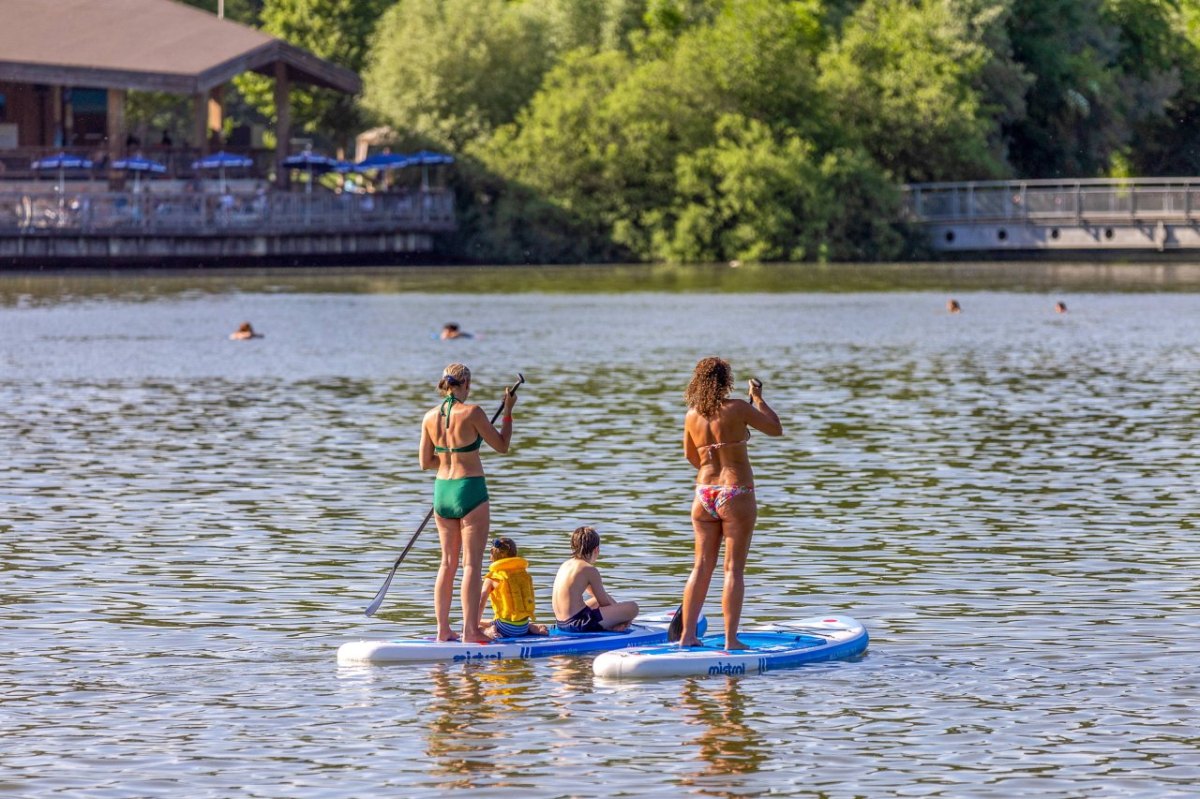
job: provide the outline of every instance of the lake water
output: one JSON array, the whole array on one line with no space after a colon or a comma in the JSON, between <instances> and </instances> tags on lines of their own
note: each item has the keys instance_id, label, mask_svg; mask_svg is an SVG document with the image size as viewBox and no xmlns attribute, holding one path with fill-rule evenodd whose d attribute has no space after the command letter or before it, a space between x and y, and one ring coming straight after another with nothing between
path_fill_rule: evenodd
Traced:
<instances>
[{"instance_id":1,"label":"lake water","mask_svg":"<svg viewBox=\"0 0 1200 799\"><path fill-rule=\"evenodd\" d=\"M1200 780L1200 541L1200 403L1200 282L1190 267L978 265L922 267L626 268L562 270L479 269L0 275L0 625L7 654L0 672L0 795L27 797L442 797L454 792L503 797L649 796L994 797L1192 797ZM761 512L748 575L748 623L840 612L864 621L873 639L864 658L751 677L616 684L594 680L587 657L460 666L338 668L335 648L348 639L430 634L436 535L422 534L375 619L361 613L430 505L432 475L417 470L417 424L446 362L471 365L476 399L491 413L505 384L524 372L512 452L486 455L495 530L513 536L529 559L542 604L573 527L594 522L605 536L601 567L612 592L653 612L674 606L690 568L690 468L681 454L682 391L696 359L714 353L731 359L740 385L755 375L786 426L784 438L751 441ZM451 319L477 335L472 340L436 341L435 331ZM234 343L227 334L247 318L266 338ZM720 629L719 585L705 608ZM952 292L964 313L945 313Z\"/></svg>"}]
</instances>

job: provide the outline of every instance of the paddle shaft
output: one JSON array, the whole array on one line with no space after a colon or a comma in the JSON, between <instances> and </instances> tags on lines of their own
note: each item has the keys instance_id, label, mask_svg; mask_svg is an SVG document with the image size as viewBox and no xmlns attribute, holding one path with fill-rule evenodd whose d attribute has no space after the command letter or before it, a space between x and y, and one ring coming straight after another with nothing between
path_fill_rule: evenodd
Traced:
<instances>
[{"instance_id":1,"label":"paddle shaft","mask_svg":"<svg viewBox=\"0 0 1200 799\"><path fill-rule=\"evenodd\" d=\"M372 601L365 610L365 615L369 617L374 615L381 605L399 566L403 561L413 546L419 536L428 524L434 514L434 510L431 506L425 517L404 548L394 563L386 579ZM489 421L494 425L504 408L507 395ZM518 372L518 380L511 388L511 392L515 394L520 385L526 382L522 374Z\"/></svg>"}]
</instances>

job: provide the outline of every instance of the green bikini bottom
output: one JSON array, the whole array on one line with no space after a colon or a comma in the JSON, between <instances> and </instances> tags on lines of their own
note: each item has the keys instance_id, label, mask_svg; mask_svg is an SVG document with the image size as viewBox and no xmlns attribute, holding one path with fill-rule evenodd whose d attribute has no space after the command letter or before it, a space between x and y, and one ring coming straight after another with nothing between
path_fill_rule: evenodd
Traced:
<instances>
[{"instance_id":1,"label":"green bikini bottom","mask_svg":"<svg viewBox=\"0 0 1200 799\"><path fill-rule=\"evenodd\" d=\"M461 519L489 499L485 478L480 476L452 479L434 479L434 511L438 516L449 519Z\"/></svg>"}]
</instances>

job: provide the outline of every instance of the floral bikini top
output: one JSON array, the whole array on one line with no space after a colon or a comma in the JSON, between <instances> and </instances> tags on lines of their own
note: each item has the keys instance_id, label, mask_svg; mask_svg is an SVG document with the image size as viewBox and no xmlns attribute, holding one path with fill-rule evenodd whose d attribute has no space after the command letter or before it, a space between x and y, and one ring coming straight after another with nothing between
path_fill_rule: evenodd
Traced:
<instances>
[{"instance_id":1,"label":"floral bikini top","mask_svg":"<svg viewBox=\"0 0 1200 799\"><path fill-rule=\"evenodd\" d=\"M750 439L749 431L747 431L747 438L739 441L727 442L718 442L710 445L698 446L696 448L698 452L703 452L729 446L744 444L748 443Z\"/></svg>"}]
</instances>

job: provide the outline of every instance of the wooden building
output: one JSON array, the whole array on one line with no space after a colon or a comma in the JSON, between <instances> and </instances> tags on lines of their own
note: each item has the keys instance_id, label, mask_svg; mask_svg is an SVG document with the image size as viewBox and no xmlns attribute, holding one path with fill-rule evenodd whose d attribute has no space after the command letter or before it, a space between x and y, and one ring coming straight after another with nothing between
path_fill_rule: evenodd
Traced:
<instances>
[{"instance_id":1,"label":"wooden building","mask_svg":"<svg viewBox=\"0 0 1200 799\"><path fill-rule=\"evenodd\" d=\"M270 35L172 0L0 0L0 150L48 148L105 151L113 161L122 156L127 137L125 106L127 92L140 90L171 93L191 98L193 122L188 144L201 154L208 150L211 132L221 130L223 86L240 73L255 72L273 78L278 115L275 160L277 177L285 182L288 171L281 166L291 137L289 91L292 84L304 84L354 94L362 88L357 75Z\"/></svg>"}]
</instances>

